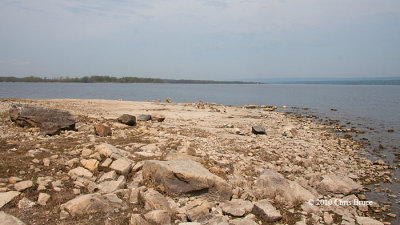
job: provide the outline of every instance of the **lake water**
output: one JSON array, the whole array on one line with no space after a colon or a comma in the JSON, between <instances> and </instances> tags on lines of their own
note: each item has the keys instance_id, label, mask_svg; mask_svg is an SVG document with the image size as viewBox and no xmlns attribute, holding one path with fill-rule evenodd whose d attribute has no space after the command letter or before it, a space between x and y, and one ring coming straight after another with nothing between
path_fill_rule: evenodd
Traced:
<instances>
[{"instance_id":1,"label":"lake water","mask_svg":"<svg viewBox=\"0 0 400 225\"><path fill-rule=\"evenodd\" d=\"M300 84L289 85L239 85L229 84L225 85L207 84L96 84L74 83L0 83L0 98L46 99L57 98L98 99L118 99L138 101L157 100L165 101L168 96L175 102L196 102L200 100L207 102L213 102L226 105L244 105L248 104L267 105L277 105L280 111L286 111L281 107L284 105L288 106L287 111L295 111L301 114L311 114L319 117L340 120L340 124L352 123L347 128L354 126L366 133L354 135L355 139L368 138L367 150L369 159L382 159L387 163L394 166L399 163L400 151L400 86L384 85L307 85ZM367 196L376 201L392 201L392 211L398 215L397 219L391 222L400 222L399 217L400 211L398 202L400 198L394 199L389 198L383 193L372 193ZM399 197L400 185L397 181L391 184L386 183L381 185L389 188ZM395 177L400 178L400 173L398 169L393 172ZM379 150L381 144L385 149ZM301 110L306 106L309 110ZM391 128L394 132L388 133Z\"/></svg>"}]
</instances>

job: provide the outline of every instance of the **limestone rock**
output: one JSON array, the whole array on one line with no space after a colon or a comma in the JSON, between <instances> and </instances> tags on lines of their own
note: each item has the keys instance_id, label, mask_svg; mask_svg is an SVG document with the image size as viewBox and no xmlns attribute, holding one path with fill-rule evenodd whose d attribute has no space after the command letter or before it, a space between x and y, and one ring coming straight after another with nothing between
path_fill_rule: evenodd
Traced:
<instances>
[{"instance_id":1,"label":"limestone rock","mask_svg":"<svg viewBox=\"0 0 400 225\"><path fill-rule=\"evenodd\" d=\"M323 176L323 180L319 183L318 187L320 191L324 191L343 194L347 195L351 193L357 193L362 189L362 185L359 184L353 181L351 178L343 176L333 175L334 174L330 175L327 175Z\"/></svg>"},{"instance_id":2,"label":"limestone rock","mask_svg":"<svg viewBox=\"0 0 400 225\"><path fill-rule=\"evenodd\" d=\"M117 173L113 170L111 171L110 171L104 174L99 178L98 182L101 182L110 180L114 180L118 177Z\"/></svg>"},{"instance_id":3,"label":"limestone rock","mask_svg":"<svg viewBox=\"0 0 400 225\"><path fill-rule=\"evenodd\" d=\"M14 187L17 191L23 191L33 186L33 182L30 180L26 180L28 181L22 181L15 184Z\"/></svg>"},{"instance_id":4,"label":"limestone rock","mask_svg":"<svg viewBox=\"0 0 400 225\"><path fill-rule=\"evenodd\" d=\"M66 212L73 217L78 215L82 215L102 212L104 213L109 212L112 210L112 206L108 200L104 197L99 194L95 193L97 194L92 194L82 195L75 198L61 205L61 211L65 211Z\"/></svg>"},{"instance_id":5,"label":"limestone rock","mask_svg":"<svg viewBox=\"0 0 400 225\"><path fill-rule=\"evenodd\" d=\"M88 170L82 167L79 167L75 168L69 171L68 174L72 179L77 179L78 177L91 178L93 177L93 174Z\"/></svg>"},{"instance_id":6,"label":"limestone rock","mask_svg":"<svg viewBox=\"0 0 400 225\"><path fill-rule=\"evenodd\" d=\"M291 207L296 205L296 204L309 201L311 199L315 199L315 197L312 193L301 186L295 181L291 181L285 178L279 173L268 169L263 171L256 181L256 194L260 197L267 197L275 200L280 203Z\"/></svg>"},{"instance_id":7,"label":"limestone rock","mask_svg":"<svg viewBox=\"0 0 400 225\"><path fill-rule=\"evenodd\" d=\"M0 211L0 220L2 225L24 225L26 224L17 218L13 216L2 211Z\"/></svg>"},{"instance_id":8,"label":"limestone rock","mask_svg":"<svg viewBox=\"0 0 400 225\"><path fill-rule=\"evenodd\" d=\"M226 214L237 217L239 217L243 216L247 213L251 212L254 205L250 201L246 201L241 199L234 199L232 200L221 204L222 211Z\"/></svg>"},{"instance_id":9,"label":"limestone rock","mask_svg":"<svg viewBox=\"0 0 400 225\"><path fill-rule=\"evenodd\" d=\"M120 176L117 181L105 181L97 185L97 187L100 191L102 193L111 193L116 191L122 188L126 185L125 177L124 176Z\"/></svg>"},{"instance_id":10,"label":"limestone rock","mask_svg":"<svg viewBox=\"0 0 400 225\"><path fill-rule=\"evenodd\" d=\"M364 217L356 216L356 220L358 224L363 225L383 225L383 223L372 218L366 217Z\"/></svg>"},{"instance_id":11,"label":"limestone rock","mask_svg":"<svg viewBox=\"0 0 400 225\"><path fill-rule=\"evenodd\" d=\"M237 218L239 219L235 219L229 222L231 223L228 224L235 225L258 225L258 223L257 223L253 220L246 218Z\"/></svg>"},{"instance_id":12,"label":"limestone rock","mask_svg":"<svg viewBox=\"0 0 400 225\"><path fill-rule=\"evenodd\" d=\"M103 143L96 146L95 149L99 154L108 158L120 158L122 154L122 151L119 149L111 145L106 143Z\"/></svg>"},{"instance_id":13,"label":"limestone rock","mask_svg":"<svg viewBox=\"0 0 400 225\"><path fill-rule=\"evenodd\" d=\"M170 205L167 199L162 195L158 192L152 189L150 189L145 192L139 192L139 198L144 204L144 208L147 210L164 210L171 211Z\"/></svg>"},{"instance_id":14,"label":"limestone rock","mask_svg":"<svg viewBox=\"0 0 400 225\"><path fill-rule=\"evenodd\" d=\"M252 133L257 134L266 134L265 128L261 126L253 126L252 129Z\"/></svg>"},{"instance_id":15,"label":"limestone rock","mask_svg":"<svg viewBox=\"0 0 400 225\"><path fill-rule=\"evenodd\" d=\"M24 197L24 198L19 201L18 204L18 208L21 209L25 209L23 210L29 209L36 205L36 203Z\"/></svg>"},{"instance_id":16,"label":"limestone rock","mask_svg":"<svg viewBox=\"0 0 400 225\"><path fill-rule=\"evenodd\" d=\"M0 193L0 209L9 202L13 200L16 197L20 195L20 192L14 191L7 191L9 192L4 192Z\"/></svg>"},{"instance_id":17,"label":"limestone rock","mask_svg":"<svg viewBox=\"0 0 400 225\"><path fill-rule=\"evenodd\" d=\"M114 170L118 173L123 175L127 175L130 171L132 167L132 162L129 161L125 159L121 158L119 159L118 159L111 164L110 168Z\"/></svg>"},{"instance_id":18,"label":"limestone rock","mask_svg":"<svg viewBox=\"0 0 400 225\"><path fill-rule=\"evenodd\" d=\"M159 187L164 191L172 195L187 194L208 194L209 197L217 198L221 200L228 200L232 194L232 190L229 184L221 178L211 173L199 163L189 160L175 160L169 161L147 160L143 166L143 178Z\"/></svg>"},{"instance_id":19,"label":"limestone rock","mask_svg":"<svg viewBox=\"0 0 400 225\"><path fill-rule=\"evenodd\" d=\"M268 222L272 222L280 220L282 217L279 211L267 200L261 200L255 203L252 211L255 215L259 216Z\"/></svg>"},{"instance_id":20,"label":"limestone rock","mask_svg":"<svg viewBox=\"0 0 400 225\"><path fill-rule=\"evenodd\" d=\"M40 193L38 197L38 199L37 203L40 205L45 206L47 202L50 198L51 196L48 194L44 193Z\"/></svg>"},{"instance_id":21,"label":"limestone rock","mask_svg":"<svg viewBox=\"0 0 400 225\"><path fill-rule=\"evenodd\" d=\"M209 218L210 214L211 205L208 201L200 199L196 199L185 206L186 215L190 221L203 221Z\"/></svg>"},{"instance_id":22,"label":"limestone rock","mask_svg":"<svg viewBox=\"0 0 400 225\"><path fill-rule=\"evenodd\" d=\"M99 163L100 162L95 159L91 159L85 160L87 159L82 159L81 162L82 165L86 168L91 171L95 171L98 167Z\"/></svg>"},{"instance_id":23,"label":"limestone rock","mask_svg":"<svg viewBox=\"0 0 400 225\"><path fill-rule=\"evenodd\" d=\"M129 225L152 225L146 221L140 214L132 214L132 216L131 216Z\"/></svg>"},{"instance_id":24,"label":"limestone rock","mask_svg":"<svg viewBox=\"0 0 400 225\"><path fill-rule=\"evenodd\" d=\"M154 210L144 215L145 219L151 223L158 225L166 225L171 224L171 218L167 210Z\"/></svg>"},{"instance_id":25,"label":"limestone rock","mask_svg":"<svg viewBox=\"0 0 400 225\"><path fill-rule=\"evenodd\" d=\"M135 126L136 124L136 117L128 114L124 114L117 118L118 122L131 126Z\"/></svg>"},{"instance_id":26,"label":"limestone rock","mask_svg":"<svg viewBox=\"0 0 400 225\"><path fill-rule=\"evenodd\" d=\"M105 125L99 124L95 124L97 125L94 125L95 134L102 137L110 136L112 135L112 131L111 128Z\"/></svg>"},{"instance_id":27,"label":"limestone rock","mask_svg":"<svg viewBox=\"0 0 400 225\"><path fill-rule=\"evenodd\" d=\"M11 120L18 125L23 127L27 126L32 127L40 127L42 133L52 135L59 134L60 130L75 130L75 119L73 115L67 111L63 110L42 107L23 104L13 104L9 112Z\"/></svg>"},{"instance_id":28,"label":"limestone rock","mask_svg":"<svg viewBox=\"0 0 400 225\"><path fill-rule=\"evenodd\" d=\"M324 212L323 216L324 220L327 225L333 224L334 221L332 217L328 212Z\"/></svg>"}]
</instances>

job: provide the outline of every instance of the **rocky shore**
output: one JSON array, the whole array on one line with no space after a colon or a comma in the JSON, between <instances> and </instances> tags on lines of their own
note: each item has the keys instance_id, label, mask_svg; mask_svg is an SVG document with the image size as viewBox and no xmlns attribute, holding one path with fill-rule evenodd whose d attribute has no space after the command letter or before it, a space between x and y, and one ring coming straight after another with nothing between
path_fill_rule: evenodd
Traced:
<instances>
[{"instance_id":1,"label":"rocky shore","mask_svg":"<svg viewBox=\"0 0 400 225\"><path fill-rule=\"evenodd\" d=\"M235 107L204 103L139 102L102 100L31 100L1 99L0 104L0 221L6 224L233 224L390 224L388 218L399 216L385 211L385 206L380 203L369 201L364 194L368 189L364 186L383 179L390 179L389 167L381 162L374 162L358 156L363 146L349 138L337 137L329 126L315 123L310 119L304 119L274 111L274 107L249 106ZM377 213L386 216L376 217Z\"/></svg>"}]
</instances>

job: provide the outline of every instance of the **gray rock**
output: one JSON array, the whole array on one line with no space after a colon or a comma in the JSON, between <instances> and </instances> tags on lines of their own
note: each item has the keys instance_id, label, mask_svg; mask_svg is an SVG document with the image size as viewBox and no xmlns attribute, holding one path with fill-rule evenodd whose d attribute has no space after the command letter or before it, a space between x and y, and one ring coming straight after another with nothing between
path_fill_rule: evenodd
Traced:
<instances>
[{"instance_id":1,"label":"gray rock","mask_svg":"<svg viewBox=\"0 0 400 225\"><path fill-rule=\"evenodd\" d=\"M17 191L23 191L33 186L33 182L30 180L26 180L28 181L22 181L15 184L14 187Z\"/></svg>"},{"instance_id":2,"label":"gray rock","mask_svg":"<svg viewBox=\"0 0 400 225\"><path fill-rule=\"evenodd\" d=\"M117 118L118 122L131 126L135 126L136 124L136 117L132 115L126 114L124 114Z\"/></svg>"},{"instance_id":3,"label":"gray rock","mask_svg":"<svg viewBox=\"0 0 400 225\"><path fill-rule=\"evenodd\" d=\"M250 201L246 201L241 199L234 199L232 200L221 204L221 208L224 213L232 216L239 217L243 216L247 213L251 212L254 205Z\"/></svg>"},{"instance_id":4,"label":"gray rock","mask_svg":"<svg viewBox=\"0 0 400 225\"><path fill-rule=\"evenodd\" d=\"M0 209L9 202L13 200L16 197L20 195L20 192L16 191L7 191L9 192L4 192L0 193Z\"/></svg>"},{"instance_id":5,"label":"gray rock","mask_svg":"<svg viewBox=\"0 0 400 225\"><path fill-rule=\"evenodd\" d=\"M265 128L261 126L253 126L252 129L252 133L257 134L266 134Z\"/></svg>"},{"instance_id":6,"label":"gray rock","mask_svg":"<svg viewBox=\"0 0 400 225\"><path fill-rule=\"evenodd\" d=\"M146 114L142 114L138 116L137 119L139 121L148 121L152 119L151 115Z\"/></svg>"},{"instance_id":7,"label":"gray rock","mask_svg":"<svg viewBox=\"0 0 400 225\"><path fill-rule=\"evenodd\" d=\"M152 225L146 221L140 214L132 214L132 216L131 216L129 225Z\"/></svg>"},{"instance_id":8,"label":"gray rock","mask_svg":"<svg viewBox=\"0 0 400 225\"><path fill-rule=\"evenodd\" d=\"M255 182L256 189L255 193L260 197L267 197L273 199L277 202L292 207L303 202L307 202L311 199L315 199L315 197L312 193L301 186L295 181L291 181L285 178L279 173L268 169L264 170Z\"/></svg>"},{"instance_id":9,"label":"gray rock","mask_svg":"<svg viewBox=\"0 0 400 225\"><path fill-rule=\"evenodd\" d=\"M171 224L171 218L167 210L154 210L144 215L145 219L151 223L159 225L166 225Z\"/></svg>"},{"instance_id":10,"label":"gray rock","mask_svg":"<svg viewBox=\"0 0 400 225\"><path fill-rule=\"evenodd\" d=\"M356 220L358 224L363 225L383 225L383 223L372 218L366 217L364 217L356 216Z\"/></svg>"},{"instance_id":11,"label":"gray rock","mask_svg":"<svg viewBox=\"0 0 400 225\"><path fill-rule=\"evenodd\" d=\"M9 112L11 120L18 125L23 127L27 126L32 127L40 127L42 133L50 135L59 134L61 130L75 130L75 119L73 115L67 111L63 110L47 108L36 106L21 104L13 104Z\"/></svg>"},{"instance_id":12,"label":"gray rock","mask_svg":"<svg viewBox=\"0 0 400 225\"><path fill-rule=\"evenodd\" d=\"M343 176L333 175L327 175L323 176L323 180L318 184L318 189L323 192L329 192L338 193L342 194L347 195L351 193L357 193L362 189L362 185L359 184L353 181L351 178Z\"/></svg>"},{"instance_id":13,"label":"gray rock","mask_svg":"<svg viewBox=\"0 0 400 225\"><path fill-rule=\"evenodd\" d=\"M122 154L121 150L111 145L106 143L103 143L96 146L95 149L99 154L108 158L115 158L115 156L118 158L120 158Z\"/></svg>"},{"instance_id":14,"label":"gray rock","mask_svg":"<svg viewBox=\"0 0 400 225\"><path fill-rule=\"evenodd\" d=\"M255 203L252 211L254 214L262 218L266 221L268 222L272 222L280 220L282 217L279 211L267 200L262 200Z\"/></svg>"},{"instance_id":15,"label":"gray rock","mask_svg":"<svg viewBox=\"0 0 400 225\"><path fill-rule=\"evenodd\" d=\"M127 175L130 171L132 167L132 162L129 161L125 159L121 158L119 159L118 159L111 164L110 168L114 170L118 173L123 175Z\"/></svg>"},{"instance_id":16,"label":"gray rock","mask_svg":"<svg viewBox=\"0 0 400 225\"><path fill-rule=\"evenodd\" d=\"M232 190L229 184L221 178L211 173L199 163L189 160L176 160L168 161L146 160L143 166L143 178L147 181L162 189L161 190L173 195L188 194L207 194L208 197L216 198L222 200L228 200L232 195Z\"/></svg>"},{"instance_id":17,"label":"gray rock","mask_svg":"<svg viewBox=\"0 0 400 225\"><path fill-rule=\"evenodd\" d=\"M0 220L2 225L24 225L26 224L17 218L13 216L2 211L0 211Z\"/></svg>"}]
</instances>

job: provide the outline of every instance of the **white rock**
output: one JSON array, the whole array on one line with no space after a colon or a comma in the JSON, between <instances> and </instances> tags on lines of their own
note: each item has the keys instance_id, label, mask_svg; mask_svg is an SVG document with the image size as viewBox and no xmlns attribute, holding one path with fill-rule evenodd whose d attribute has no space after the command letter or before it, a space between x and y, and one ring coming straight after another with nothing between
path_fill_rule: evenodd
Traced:
<instances>
[{"instance_id":1,"label":"white rock","mask_svg":"<svg viewBox=\"0 0 400 225\"><path fill-rule=\"evenodd\" d=\"M0 209L6 204L12 200L16 197L20 195L20 192L14 191L8 191L10 192L6 192L0 193Z\"/></svg>"},{"instance_id":2,"label":"white rock","mask_svg":"<svg viewBox=\"0 0 400 225\"><path fill-rule=\"evenodd\" d=\"M33 186L33 182L30 180L26 180L28 181L22 181L15 184L14 187L17 191L22 191L27 189Z\"/></svg>"},{"instance_id":3,"label":"white rock","mask_svg":"<svg viewBox=\"0 0 400 225\"><path fill-rule=\"evenodd\" d=\"M22 221L15 217L2 211L0 211L0 220L2 225L24 225L26 224L22 222Z\"/></svg>"},{"instance_id":4,"label":"white rock","mask_svg":"<svg viewBox=\"0 0 400 225\"><path fill-rule=\"evenodd\" d=\"M24 197L24 198L19 201L18 204L18 208L21 209L26 209L24 210L31 208L36 205L36 203Z\"/></svg>"}]
</instances>

